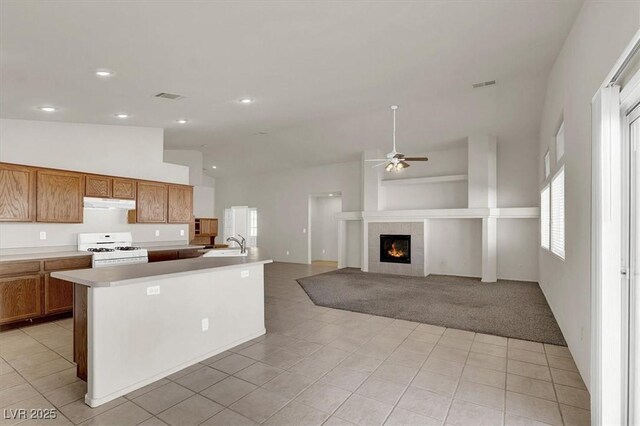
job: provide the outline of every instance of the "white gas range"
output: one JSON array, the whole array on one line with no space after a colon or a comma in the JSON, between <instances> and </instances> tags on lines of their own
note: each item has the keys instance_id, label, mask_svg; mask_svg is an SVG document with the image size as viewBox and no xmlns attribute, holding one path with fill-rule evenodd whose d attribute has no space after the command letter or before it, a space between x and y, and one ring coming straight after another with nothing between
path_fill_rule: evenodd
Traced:
<instances>
[{"instance_id":1,"label":"white gas range","mask_svg":"<svg viewBox=\"0 0 640 426\"><path fill-rule=\"evenodd\" d=\"M109 266L148 262L148 254L146 249L132 246L132 234L129 232L120 232L116 233L78 233L78 251L87 251L93 253L92 267L96 268Z\"/></svg>"}]
</instances>

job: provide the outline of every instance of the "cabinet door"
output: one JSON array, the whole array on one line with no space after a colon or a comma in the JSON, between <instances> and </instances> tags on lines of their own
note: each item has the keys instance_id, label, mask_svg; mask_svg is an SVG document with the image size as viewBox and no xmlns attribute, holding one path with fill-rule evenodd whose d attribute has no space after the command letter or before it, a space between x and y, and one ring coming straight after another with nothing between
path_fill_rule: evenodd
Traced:
<instances>
[{"instance_id":1,"label":"cabinet door","mask_svg":"<svg viewBox=\"0 0 640 426\"><path fill-rule=\"evenodd\" d=\"M45 279L45 300L44 313L49 314L65 312L71 311L73 307L73 283L55 278L51 277L50 274L46 274Z\"/></svg>"},{"instance_id":2,"label":"cabinet door","mask_svg":"<svg viewBox=\"0 0 640 426\"><path fill-rule=\"evenodd\" d=\"M167 185L153 182L138 182L137 187L136 220L139 223L165 223L167 220Z\"/></svg>"},{"instance_id":3,"label":"cabinet door","mask_svg":"<svg viewBox=\"0 0 640 426\"><path fill-rule=\"evenodd\" d=\"M37 170L37 214L36 221L41 222L80 223L83 221L84 176L78 173L49 170Z\"/></svg>"},{"instance_id":4,"label":"cabinet door","mask_svg":"<svg viewBox=\"0 0 640 426\"><path fill-rule=\"evenodd\" d=\"M85 196L92 197L111 198L111 178L105 176L85 175Z\"/></svg>"},{"instance_id":5,"label":"cabinet door","mask_svg":"<svg viewBox=\"0 0 640 426\"><path fill-rule=\"evenodd\" d=\"M29 222L34 221L35 217L36 186L35 185L35 169L7 164L0 164L0 221L12 221Z\"/></svg>"},{"instance_id":6,"label":"cabinet door","mask_svg":"<svg viewBox=\"0 0 640 426\"><path fill-rule=\"evenodd\" d=\"M41 299L41 279L39 274L37 275L31 275L0 279L0 324L3 324L39 316L42 314Z\"/></svg>"},{"instance_id":7,"label":"cabinet door","mask_svg":"<svg viewBox=\"0 0 640 426\"><path fill-rule=\"evenodd\" d=\"M187 186L169 185L168 194L168 223L189 223L191 220L193 209L193 187Z\"/></svg>"},{"instance_id":8,"label":"cabinet door","mask_svg":"<svg viewBox=\"0 0 640 426\"><path fill-rule=\"evenodd\" d=\"M118 178L112 178L112 197L116 199L136 199L136 183L134 180Z\"/></svg>"}]
</instances>

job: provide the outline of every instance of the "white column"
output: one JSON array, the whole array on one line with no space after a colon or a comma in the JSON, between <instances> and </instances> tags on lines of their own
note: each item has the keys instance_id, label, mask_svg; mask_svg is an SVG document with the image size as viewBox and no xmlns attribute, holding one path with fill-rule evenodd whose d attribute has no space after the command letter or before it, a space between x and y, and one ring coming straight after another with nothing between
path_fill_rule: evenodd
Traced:
<instances>
[{"instance_id":1,"label":"white column","mask_svg":"<svg viewBox=\"0 0 640 426\"><path fill-rule=\"evenodd\" d=\"M338 223L338 268L343 268L347 266L347 260L346 256L347 252L347 239L346 235L347 231L347 220L339 220Z\"/></svg>"},{"instance_id":2,"label":"white column","mask_svg":"<svg viewBox=\"0 0 640 426\"><path fill-rule=\"evenodd\" d=\"M497 219L492 217L482 219L482 276L481 278L482 282L497 282Z\"/></svg>"}]
</instances>

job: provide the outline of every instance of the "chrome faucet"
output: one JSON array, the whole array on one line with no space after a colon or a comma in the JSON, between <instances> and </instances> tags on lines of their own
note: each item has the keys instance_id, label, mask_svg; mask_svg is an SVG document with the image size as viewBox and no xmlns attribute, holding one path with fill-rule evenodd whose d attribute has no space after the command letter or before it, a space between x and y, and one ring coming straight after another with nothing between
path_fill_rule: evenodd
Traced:
<instances>
[{"instance_id":1,"label":"chrome faucet","mask_svg":"<svg viewBox=\"0 0 640 426\"><path fill-rule=\"evenodd\" d=\"M228 242L232 241L237 243L240 247L241 250L239 251L243 254L246 253L246 239L242 236L239 234L238 233L238 237L241 238L241 241L234 237L228 237L226 241Z\"/></svg>"}]
</instances>

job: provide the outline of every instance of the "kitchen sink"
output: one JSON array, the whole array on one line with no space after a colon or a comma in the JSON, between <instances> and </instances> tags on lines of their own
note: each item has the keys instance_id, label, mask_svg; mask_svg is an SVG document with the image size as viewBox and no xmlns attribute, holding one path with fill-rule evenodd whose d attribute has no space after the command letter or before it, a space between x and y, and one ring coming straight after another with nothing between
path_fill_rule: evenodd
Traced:
<instances>
[{"instance_id":1,"label":"kitchen sink","mask_svg":"<svg viewBox=\"0 0 640 426\"><path fill-rule=\"evenodd\" d=\"M202 257L222 257L247 256L247 252L241 253L241 249L211 249L205 253Z\"/></svg>"}]
</instances>

